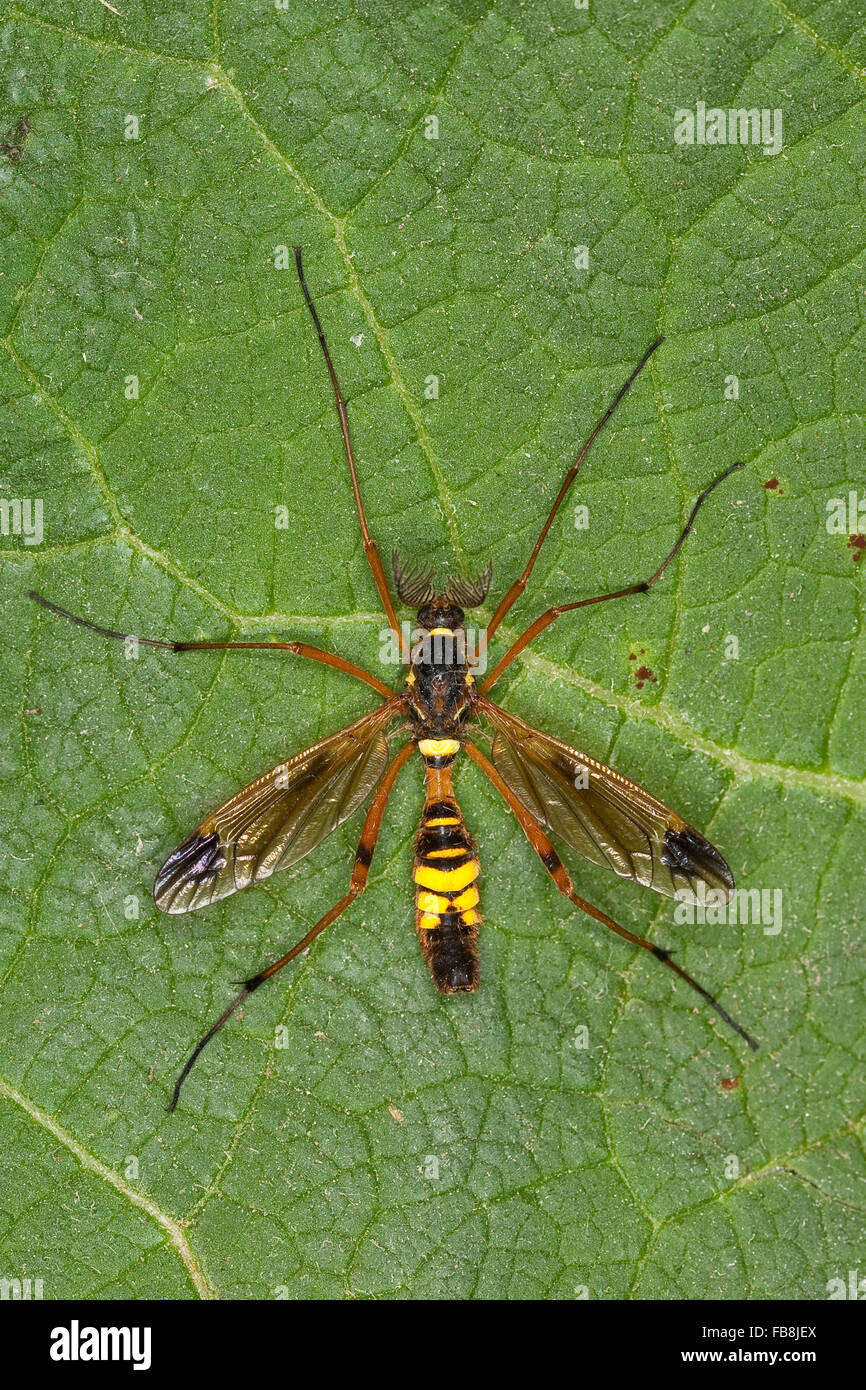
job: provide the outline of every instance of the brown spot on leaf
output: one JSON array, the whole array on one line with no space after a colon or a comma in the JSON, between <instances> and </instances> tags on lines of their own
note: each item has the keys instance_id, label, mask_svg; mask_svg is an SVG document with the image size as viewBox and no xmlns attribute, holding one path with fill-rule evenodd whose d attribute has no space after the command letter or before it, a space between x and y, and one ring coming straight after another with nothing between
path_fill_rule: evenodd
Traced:
<instances>
[{"instance_id":1,"label":"brown spot on leaf","mask_svg":"<svg viewBox=\"0 0 866 1390\"><path fill-rule=\"evenodd\" d=\"M721 1083L722 1090L730 1091L738 1088L739 1082L738 1078L734 1077L735 1078L722 1078Z\"/></svg>"},{"instance_id":2,"label":"brown spot on leaf","mask_svg":"<svg viewBox=\"0 0 866 1390\"><path fill-rule=\"evenodd\" d=\"M404 1123L404 1116L393 1104L389 1103L388 1108L389 1112L398 1123Z\"/></svg>"},{"instance_id":3,"label":"brown spot on leaf","mask_svg":"<svg viewBox=\"0 0 866 1390\"><path fill-rule=\"evenodd\" d=\"M852 559L855 564L861 560L864 549L866 549L866 536L858 533L850 536L848 542L848 546L852 551Z\"/></svg>"},{"instance_id":4,"label":"brown spot on leaf","mask_svg":"<svg viewBox=\"0 0 866 1390\"><path fill-rule=\"evenodd\" d=\"M641 665L635 673L635 678L638 689L642 689L647 680L657 683L657 678L649 667Z\"/></svg>"},{"instance_id":5,"label":"brown spot on leaf","mask_svg":"<svg viewBox=\"0 0 866 1390\"><path fill-rule=\"evenodd\" d=\"M780 488L779 480L774 476L763 484L764 488L769 491L774 492L778 491L778 495L783 495Z\"/></svg>"},{"instance_id":6,"label":"brown spot on leaf","mask_svg":"<svg viewBox=\"0 0 866 1390\"><path fill-rule=\"evenodd\" d=\"M4 139L0 144L0 153L12 164L16 164L20 159L23 153L23 141L30 132L30 127L26 116L20 118L16 124L7 131Z\"/></svg>"}]
</instances>

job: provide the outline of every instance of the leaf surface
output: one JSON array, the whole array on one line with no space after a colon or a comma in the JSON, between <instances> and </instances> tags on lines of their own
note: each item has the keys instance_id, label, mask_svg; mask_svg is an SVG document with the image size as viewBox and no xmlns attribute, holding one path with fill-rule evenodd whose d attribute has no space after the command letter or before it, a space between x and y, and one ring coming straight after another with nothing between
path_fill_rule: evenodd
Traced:
<instances>
[{"instance_id":1,"label":"leaf surface","mask_svg":"<svg viewBox=\"0 0 866 1390\"><path fill-rule=\"evenodd\" d=\"M135 5L22 0L2 13L2 125L28 124L19 158L0 157L0 419L3 497L44 500L43 543L4 533L3 895L0 907L2 1271L43 1280L45 1297L818 1298L862 1261L866 1205L863 1143L864 579L857 542L827 529L827 501L863 489L864 34L853 4L708 3L427 4ZM298 940L346 889L359 817L291 871L188 919L161 916L150 900L155 869L209 811L263 771L372 708L373 693L336 672L284 656L127 650L36 609L27 588L117 630L170 638L300 638L331 649L397 683L362 550L327 377L290 261L299 243L349 405L370 525L379 542L446 573L478 571L494 556L494 596L520 571L566 466L609 398L659 331L667 340L594 448L502 636L508 641L542 608L650 575L706 481L738 458L747 466L712 498L680 556L651 595L570 615L545 633L496 688L503 705L642 783L718 844L743 889L782 893L779 931L759 923L677 924L673 905L565 853L581 892L628 927L668 947L762 1042L755 1057L658 964L588 921L561 899L493 790L464 759L457 793L482 853L482 989L470 998L434 994L412 927L411 844L422 795L412 762L396 787L366 893L300 962L255 996L201 1058L172 1117L163 1110L186 1053L245 978ZM674 109L697 104L783 109L784 150L674 145Z\"/></svg>"}]
</instances>

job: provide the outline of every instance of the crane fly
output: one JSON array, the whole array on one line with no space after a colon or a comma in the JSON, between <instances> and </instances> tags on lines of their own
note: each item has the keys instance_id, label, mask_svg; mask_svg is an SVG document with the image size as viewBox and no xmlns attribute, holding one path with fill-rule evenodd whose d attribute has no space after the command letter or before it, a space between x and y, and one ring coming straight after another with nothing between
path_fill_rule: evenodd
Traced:
<instances>
[{"instance_id":1,"label":"crane fly","mask_svg":"<svg viewBox=\"0 0 866 1390\"><path fill-rule=\"evenodd\" d=\"M682 969L667 950L629 931L579 895L553 844L551 834L591 862L667 896L695 900L708 888L728 901L735 887L732 873L719 851L684 819L625 776L517 718L490 700L487 693L534 639L564 613L647 592L661 578L681 548L706 498L742 464L732 464L700 493L673 548L650 577L619 589L551 607L533 621L480 681L479 662L465 653L465 611L485 604L492 576L492 563L478 577L454 577L440 587L432 571L392 555L394 590L401 603L417 610L416 631L422 638L410 648L399 625L386 571L367 524L351 442L347 412L325 335L304 275L301 250L295 248L296 271L333 387L364 549L385 614L408 668L402 689L395 692L370 673L335 654L301 642L220 642L137 639L141 644L176 652L252 649L285 652L330 666L363 682L383 698L375 709L260 777L206 817L159 868L153 891L156 906L165 913L182 914L203 908L298 862L342 823L368 804L347 891L286 954L252 976L196 1045L178 1077L168 1109L175 1110L183 1084L202 1051L256 989L277 974L341 916L366 886L385 809L399 772L416 749L425 769L425 798L414 850L415 927L434 985L444 994L476 991L479 985L480 865L477 848L456 799L451 770L463 750L496 787L560 892L584 913L647 952L687 983L754 1050L758 1044L704 987ZM660 335L648 348L593 429L565 477L523 571L500 600L485 631L488 642L525 589L543 543L588 451L663 339ZM29 596L50 611L103 636L123 640L128 636L78 617L31 590ZM390 759L388 730L398 719L405 742Z\"/></svg>"}]
</instances>

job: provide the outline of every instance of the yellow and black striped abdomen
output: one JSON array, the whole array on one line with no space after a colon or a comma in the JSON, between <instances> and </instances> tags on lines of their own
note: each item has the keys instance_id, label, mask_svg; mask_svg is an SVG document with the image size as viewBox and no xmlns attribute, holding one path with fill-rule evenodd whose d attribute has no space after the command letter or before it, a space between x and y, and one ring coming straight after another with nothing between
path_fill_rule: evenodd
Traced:
<instances>
[{"instance_id":1,"label":"yellow and black striped abdomen","mask_svg":"<svg viewBox=\"0 0 866 1390\"><path fill-rule=\"evenodd\" d=\"M481 919L477 881L481 870L475 846L450 786L450 764L460 745L451 740L422 740L418 745L427 765L428 781L427 798L416 840L413 876L416 887L416 928L423 953L437 988L443 992L472 992L479 986L479 966L476 942Z\"/></svg>"}]
</instances>

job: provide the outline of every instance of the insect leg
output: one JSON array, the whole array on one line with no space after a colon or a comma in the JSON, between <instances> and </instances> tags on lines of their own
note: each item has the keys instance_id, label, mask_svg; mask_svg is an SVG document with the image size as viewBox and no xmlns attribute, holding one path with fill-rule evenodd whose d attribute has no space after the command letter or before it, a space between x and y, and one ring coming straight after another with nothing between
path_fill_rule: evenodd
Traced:
<instances>
[{"instance_id":1,"label":"insect leg","mask_svg":"<svg viewBox=\"0 0 866 1390\"><path fill-rule=\"evenodd\" d=\"M171 1112L176 1108L182 1086L202 1051L251 994L309 946L315 938L336 920L365 888L386 805L399 772L414 750L413 743L407 743L391 762L368 810L356 852L349 888L347 892L310 930L303 938L284 955L253 977L245 981L241 990L221 1016L195 1046L176 1082L171 1102L167 1108Z\"/></svg>"},{"instance_id":2,"label":"insect leg","mask_svg":"<svg viewBox=\"0 0 866 1390\"><path fill-rule=\"evenodd\" d=\"M384 695L391 696L394 692L376 677L341 657L301 642L205 642L169 641L136 636L138 644L179 652L209 650L233 650L244 649L267 650L282 650L326 664L353 676ZM108 629L63 609L31 589L26 595L46 609L68 620L74 624L88 629L108 638L126 641L132 635Z\"/></svg>"},{"instance_id":3,"label":"insect leg","mask_svg":"<svg viewBox=\"0 0 866 1390\"><path fill-rule=\"evenodd\" d=\"M579 470L582 463L592 445L629 389L652 355L663 342L663 337L659 336L647 350L594 428L578 454L574 463L568 471L524 570L500 602L487 629L488 641L507 613L525 589L540 550L556 515Z\"/></svg>"},{"instance_id":4,"label":"insect leg","mask_svg":"<svg viewBox=\"0 0 866 1390\"><path fill-rule=\"evenodd\" d=\"M552 607L535 620L513 644L486 678L480 688L482 694L491 688L520 652L557 618L564 613L610 600L646 592L659 580L682 546L693 527L697 514L704 502L715 489L735 471L743 467L743 463L737 462L731 465L713 480L697 497L687 521L673 547L650 578L624 588L570 603ZM490 627L487 631L489 639Z\"/></svg>"},{"instance_id":5,"label":"insect leg","mask_svg":"<svg viewBox=\"0 0 866 1390\"><path fill-rule=\"evenodd\" d=\"M365 554L371 569L388 621L393 630L399 634L404 655L408 660L408 653L397 619L384 567L377 547L369 532L354 461L346 408L320 320L305 279L302 262L302 249L296 246L294 251L298 276L307 306L311 315L324 356L334 392L350 473Z\"/></svg>"},{"instance_id":6,"label":"insect leg","mask_svg":"<svg viewBox=\"0 0 866 1390\"><path fill-rule=\"evenodd\" d=\"M466 751L497 788L518 819L530 843L561 893L587 914L633 944L647 951L674 972L697 992L733 1030L741 1036L753 1050L758 1050L758 1044L727 1012L709 992L675 962L668 951L646 939L632 933L617 923L605 913L579 896L551 841L538 821L521 803L489 760L472 743L466 742L464 746Z\"/></svg>"}]
</instances>

